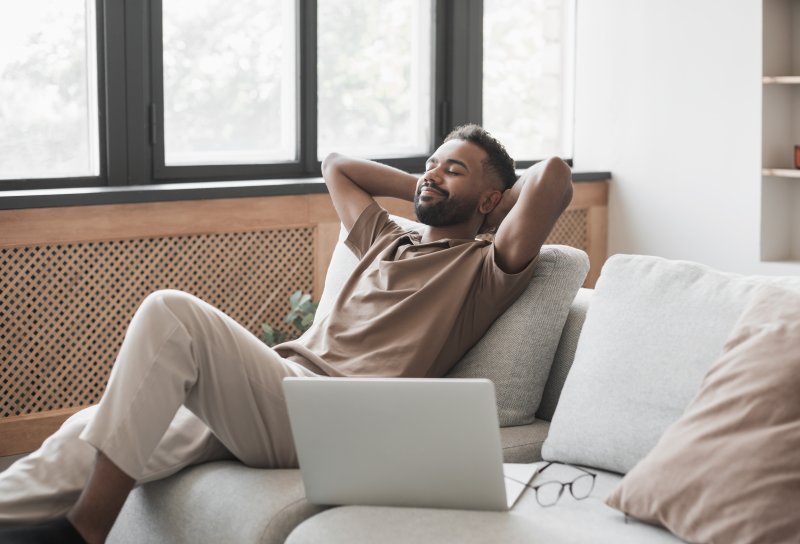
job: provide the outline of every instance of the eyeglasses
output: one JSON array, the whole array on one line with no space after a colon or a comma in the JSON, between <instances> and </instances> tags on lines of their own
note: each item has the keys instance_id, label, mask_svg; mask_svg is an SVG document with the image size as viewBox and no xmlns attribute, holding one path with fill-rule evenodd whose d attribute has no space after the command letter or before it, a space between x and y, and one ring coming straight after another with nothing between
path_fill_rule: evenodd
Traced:
<instances>
[{"instance_id":1,"label":"eyeglasses","mask_svg":"<svg viewBox=\"0 0 800 544\"><path fill-rule=\"evenodd\" d=\"M537 502L543 507L547 507L556 504L563 494L564 488L568 488L572 496L577 500L581 500L587 498L591 493L594 487L596 478L596 474L576 466L568 465L585 473L578 476L569 482L565 483L552 480L536 485L530 485L520 481L513 480L534 490ZM540 474L555 463L549 462L536 474Z\"/></svg>"}]
</instances>

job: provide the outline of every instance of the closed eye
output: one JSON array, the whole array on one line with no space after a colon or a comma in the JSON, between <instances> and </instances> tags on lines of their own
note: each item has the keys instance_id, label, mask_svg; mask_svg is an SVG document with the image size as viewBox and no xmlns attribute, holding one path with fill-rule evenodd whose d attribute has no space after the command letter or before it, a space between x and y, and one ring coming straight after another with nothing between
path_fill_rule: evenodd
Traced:
<instances>
[{"instance_id":1,"label":"closed eye","mask_svg":"<svg viewBox=\"0 0 800 544\"><path fill-rule=\"evenodd\" d=\"M425 165L425 172L429 171L435 168L439 163L436 159L429 159ZM448 169L444 171L448 174L458 176L463 175L463 173L456 171L452 169Z\"/></svg>"}]
</instances>

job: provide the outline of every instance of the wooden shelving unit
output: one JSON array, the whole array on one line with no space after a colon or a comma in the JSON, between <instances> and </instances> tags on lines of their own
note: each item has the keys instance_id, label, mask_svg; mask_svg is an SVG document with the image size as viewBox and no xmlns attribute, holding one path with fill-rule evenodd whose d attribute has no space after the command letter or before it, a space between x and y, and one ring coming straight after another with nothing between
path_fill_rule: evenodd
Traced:
<instances>
[{"instance_id":1,"label":"wooden shelving unit","mask_svg":"<svg viewBox=\"0 0 800 544\"><path fill-rule=\"evenodd\" d=\"M784 84L793 85L800 84L800 76L763 76L761 81L765 84Z\"/></svg>"},{"instance_id":2,"label":"wooden shelving unit","mask_svg":"<svg viewBox=\"0 0 800 544\"><path fill-rule=\"evenodd\" d=\"M794 167L794 145L800 145L800 0L762 0L763 15L762 135L761 218L760 252L762 261L779 262L800 262L800 171Z\"/></svg>"},{"instance_id":3,"label":"wooden shelving unit","mask_svg":"<svg viewBox=\"0 0 800 544\"><path fill-rule=\"evenodd\" d=\"M762 176L778 177L791 178L800 178L800 170L796 169L770 168L762 168Z\"/></svg>"}]
</instances>

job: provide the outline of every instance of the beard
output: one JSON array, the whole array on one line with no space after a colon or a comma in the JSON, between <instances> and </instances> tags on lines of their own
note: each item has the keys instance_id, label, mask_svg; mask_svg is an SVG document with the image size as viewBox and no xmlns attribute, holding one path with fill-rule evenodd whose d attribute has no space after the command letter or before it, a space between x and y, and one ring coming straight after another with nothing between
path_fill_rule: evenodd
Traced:
<instances>
[{"instance_id":1,"label":"beard","mask_svg":"<svg viewBox=\"0 0 800 544\"><path fill-rule=\"evenodd\" d=\"M422 201L419 193L416 193L414 200L415 211L418 221L429 226L436 227L443 227L465 223L471 218L477 207L477 198L474 202L463 200L459 201L450 198L449 195L444 195L437 203L430 203Z\"/></svg>"}]
</instances>

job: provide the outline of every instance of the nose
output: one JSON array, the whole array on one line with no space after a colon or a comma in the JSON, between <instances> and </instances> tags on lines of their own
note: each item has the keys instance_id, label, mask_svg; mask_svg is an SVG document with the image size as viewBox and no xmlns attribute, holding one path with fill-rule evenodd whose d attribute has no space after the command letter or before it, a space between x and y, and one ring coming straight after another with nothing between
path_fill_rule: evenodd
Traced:
<instances>
[{"instance_id":1,"label":"nose","mask_svg":"<svg viewBox=\"0 0 800 544\"><path fill-rule=\"evenodd\" d=\"M441 183L441 166L435 166L430 169L426 171L424 177L424 181L438 185Z\"/></svg>"}]
</instances>

